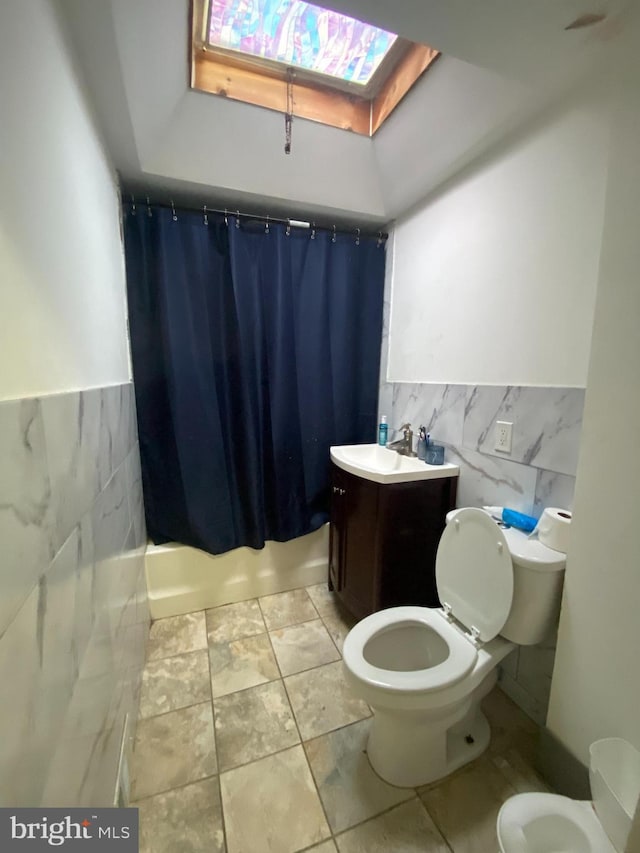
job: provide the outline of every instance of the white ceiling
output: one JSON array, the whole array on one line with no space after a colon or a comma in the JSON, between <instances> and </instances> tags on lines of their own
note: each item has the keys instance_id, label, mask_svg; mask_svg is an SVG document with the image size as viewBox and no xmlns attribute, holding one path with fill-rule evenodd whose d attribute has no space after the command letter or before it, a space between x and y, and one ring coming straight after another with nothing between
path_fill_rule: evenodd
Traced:
<instances>
[{"instance_id":1,"label":"white ceiling","mask_svg":"<svg viewBox=\"0 0 640 853\"><path fill-rule=\"evenodd\" d=\"M285 156L283 115L188 89L188 0L60 0L77 52L78 60L110 154L126 185L151 192L153 198L169 193L177 200L197 201L278 215L303 215L318 219L381 224L394 219L437 188L444 181L599 62L630 0L394 0L332 0L327 5L440 49L444 55L409 94L372 140L302 119L294 120L292 155ZM592 29L566 32L564 28L582 13L607 10L608 20Z\"/></svg>"}]
</instances>

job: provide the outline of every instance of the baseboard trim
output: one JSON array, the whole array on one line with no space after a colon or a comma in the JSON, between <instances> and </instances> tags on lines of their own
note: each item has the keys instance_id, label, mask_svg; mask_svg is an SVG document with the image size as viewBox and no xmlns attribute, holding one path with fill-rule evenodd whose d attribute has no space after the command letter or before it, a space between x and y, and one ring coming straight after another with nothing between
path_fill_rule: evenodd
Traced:
<instances>
[{"instance_id":1,"label":"baseboard trim","mask_svg":"<svg viewBox=\"0 0 640 853\"><path fill-rule=\"evenodd\" d=\"M546 727L542 727L539 736L537 756L537 768L542 775L555 791L570 798L580 800L590 800L591 796L588 768L568 750L566 746Z\"/></svg>"}]
</instances>

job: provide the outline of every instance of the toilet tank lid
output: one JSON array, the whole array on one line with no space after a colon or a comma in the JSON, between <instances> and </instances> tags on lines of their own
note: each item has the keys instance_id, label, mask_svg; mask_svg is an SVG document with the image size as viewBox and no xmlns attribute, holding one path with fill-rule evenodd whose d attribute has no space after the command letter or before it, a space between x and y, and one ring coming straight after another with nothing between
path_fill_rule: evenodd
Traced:
<instances>
[{"instance_id":1,"label":"toilet tank lid","mask_svg":"<svg viewBox=\"0 0 640 853\"><path fill-rule=\"evenodd\" d=\"M515 528L503 529L503 531L514 562L529 569L542 572L555 572L564 571L566 564L566 555L560 552L549 548L539 541L535 533L529 534Z\"/></svg>"},{"instance_id":2,"label":"toilet tank lid","mask_svg":"<svg viewBox=\"0 0 640 853\"><path fill-rule=\"evenodd\" d=\"M539 541L535 532L530 534L512 527L513 528L501 528L510 551L514 562L526 568L542 572L551 572L564 571L566 564L566 556L562 553L547 547ZM447 525L463 509L455 509L447 513L446 517ZM489 517L494 518L486 510L482 509Z\"/></svg>"},{"instance_id":3,"label":"toilet tank lid","mask_svg":"<svg viewBox=\"0 0 640 853\"><path fill-rule=\"evenodd\" d=\"M511 554L503 532L487 514L476 508L466 508L458 512L445 529L440 540L436 557L436 582L439 597L442 603L450 606L453 616L472 633L484 642L488 642L499 634L507 620L512 606L514 584Z\"/></svg>"}]
</instances>

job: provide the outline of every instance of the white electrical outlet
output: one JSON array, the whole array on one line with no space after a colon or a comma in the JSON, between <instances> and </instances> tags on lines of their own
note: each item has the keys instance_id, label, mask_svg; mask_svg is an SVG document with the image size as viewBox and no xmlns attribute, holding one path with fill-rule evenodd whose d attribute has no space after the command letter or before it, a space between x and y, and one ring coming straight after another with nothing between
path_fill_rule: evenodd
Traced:
<instances>
[{"instance_id":1,"label":"white electrical outlet","mask_svg":"<svg viewBox=\"0 0 640 853\"><path fill-rule=\"evenodd\" d=\"M512 446L512 432L513 422L496 421L495 444L495 450L506 453L510 453Z\"/></svg>"}]
</instances>

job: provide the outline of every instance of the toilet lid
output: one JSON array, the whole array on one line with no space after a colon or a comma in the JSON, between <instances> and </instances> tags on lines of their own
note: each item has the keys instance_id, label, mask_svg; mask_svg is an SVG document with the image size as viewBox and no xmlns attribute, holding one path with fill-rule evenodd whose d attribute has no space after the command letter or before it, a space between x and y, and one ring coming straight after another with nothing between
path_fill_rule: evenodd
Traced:
<instances>
[{"instance_id":1,"label":"toilet lid","mask_svg":"<svg viewBox=\"0 0 640 853\"><path fill-rule=\"evenodd\" d=\"M450 605L455 618L470 630L476 628L480 640L487 642L499 634L508 618L513 598L513 569L509 547L504 535L496 523L482 510L475 508L467 508L459 511L446 527L440 540L436 560L436 585L441 602Z\"/></svg>"}]
</instances>

